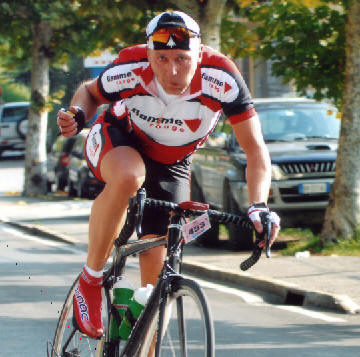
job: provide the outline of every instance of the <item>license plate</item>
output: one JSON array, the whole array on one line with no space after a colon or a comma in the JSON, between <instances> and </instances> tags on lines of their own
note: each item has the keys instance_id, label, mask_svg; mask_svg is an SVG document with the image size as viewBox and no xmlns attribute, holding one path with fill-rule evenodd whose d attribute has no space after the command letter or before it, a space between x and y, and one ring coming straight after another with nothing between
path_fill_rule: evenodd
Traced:
<instances>
[{"instance_id":1,"label":"license plate","mask_svg":"<svg viewBox=\"0 0 360 357\"><path fill-rule=\"evenodd\" d=\"M330 185L327 183L307 183L303 184L300 184L299 187L299 193L302 194L322 193L328 193L330 190Z\"/></svg>"}]
</instances>

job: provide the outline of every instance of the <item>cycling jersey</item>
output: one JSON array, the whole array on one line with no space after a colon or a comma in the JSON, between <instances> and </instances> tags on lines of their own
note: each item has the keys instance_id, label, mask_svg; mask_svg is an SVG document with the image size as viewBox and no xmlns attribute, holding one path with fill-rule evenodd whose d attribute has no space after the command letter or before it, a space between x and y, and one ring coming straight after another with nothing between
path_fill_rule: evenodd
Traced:
<instances>
[{"instance_id":1,"label":"cycling jersey","mask_svg":"<svg viewBox=\"0 0 360 357\"><path fill-rule=\"evenodd\" d=\"M214 128L223 110L232 124L252 117L255 113L249 92L238 69L230 59L209 47L204 46L202 59L197 69L188 89L185 93L166 104L160 99L152 70L147 58L147 50L146 45L137 45L120 51L118 58L101 73L98 79L98 91L107 101L112 102L121 100L121 104L114 104L111 109L112 115L122 121L126 120L128 128L142 143L142 149L145 154L154 160L167 164L179 162L192 153L203 143Z\"/></svg>"}]
</instances>

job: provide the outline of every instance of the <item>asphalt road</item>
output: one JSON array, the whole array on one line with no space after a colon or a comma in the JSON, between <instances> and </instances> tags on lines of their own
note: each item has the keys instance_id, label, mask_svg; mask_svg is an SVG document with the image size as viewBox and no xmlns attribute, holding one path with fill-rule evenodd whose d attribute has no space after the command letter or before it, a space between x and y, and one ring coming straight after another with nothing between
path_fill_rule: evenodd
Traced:
<instances>
[{"instance_id":1,"label":"asphalt road","mask_svg":"<svg viewBox=\"0 0 360 357\"><path fill-rule=\"evenodd\" d=\"M85 258L84 250L61 243L56 243L25 234L1 224L0 229L0 356L46 356L46 342L52 339L58 315L70 284L80 270ZM261 297L248 292L212 282L200 281L204 288L209 299L214 318L216 339L216 355L223 357L237 357L242 353L250 357L261 356L335 356L354 356L360 352L360 327L358 317L321 312L280 306L264 303ZM132 258L132 267L127 270L128 278L138 285L137 258Z\"/></svg>"},{"instance_id":2,"label":"asphalt road","mask_svg":"<svg viewBox=\"0 0 360 357\"><path fill-rule=\"evenodd\" d=\"M256 356L268 357L309 356L315 357L320 356L338 357L357 356L360 351L360 326L359 317L355 315L341 315L324 311L307 309L300 307L275 305L264 301L264 297L232 286L200 280L209 299L214 319L216 339L216 355L221 357ZM13 229L6 225L0 223L0 356L22 357L46 356L46 343L52 339L59 312L69 287L85 261L86 249L84 245L71 246L25 234ZM0 174L2 178L0 185L0 192L19 191L23 178L23 160L0 160ZM137 258L132 258L132 267L127 270L129 279L138 284Z\"/></svg>"}]
</instances>

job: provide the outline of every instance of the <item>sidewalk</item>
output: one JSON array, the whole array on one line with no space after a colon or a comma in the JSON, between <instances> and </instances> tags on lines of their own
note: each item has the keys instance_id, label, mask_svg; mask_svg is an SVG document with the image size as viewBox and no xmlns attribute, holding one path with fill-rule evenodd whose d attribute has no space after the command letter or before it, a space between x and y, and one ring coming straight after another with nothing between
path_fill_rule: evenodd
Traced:
<instances>
[{"instance_id":1,"label":"sidewalk","mask_svg":"<svg viewBox=\"0 0 360 357\"><path fill-rule=\"evenodd\" d=\"M184 270L205 278L228 282L240 286L269 293L275 296L275 302L283 304L318 306L322 308L348 313L360 313L360 257L318 256L311 256L306 258L284 257L273 251L272 258L267 260L264 254L259 262L247 272L242 272L239 267L240 263L248 257L249 253L210 249L190 245L185 247L184 260ZM93 201L81 200L68 200L62 196L52 201L35 198L24 198L19 196L0 194L0 221L37 235L60 240L86 248L87 244L88 219L91 207Z\"/></svg>"}]
</instances>

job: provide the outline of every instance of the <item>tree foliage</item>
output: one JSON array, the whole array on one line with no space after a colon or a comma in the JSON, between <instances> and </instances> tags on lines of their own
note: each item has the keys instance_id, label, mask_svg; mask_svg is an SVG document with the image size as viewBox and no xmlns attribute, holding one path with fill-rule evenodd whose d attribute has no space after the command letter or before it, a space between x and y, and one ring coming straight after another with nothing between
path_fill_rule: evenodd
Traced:
<instances>
[{"instance_id":1,"label":"tree foliage","mask_svg":"<svg viewBox=\"0 0 360 357\"><path fill-rule=\"evenodd\" d=\"M270 2L257 2L257 6L249 7L247 13L250 20L256 24L255 31L258 37L258 41L255 54L272 61L272 71L277 76L281 76L286 83L293 83L297 91L302 95L311 95L318 100L326 98L331 99L336 105L341 106L344 86L345 60L345 28L347 3L340 1L324 0L310 1L288 0L274 0Z\"/></svg>"}]
</instances>

